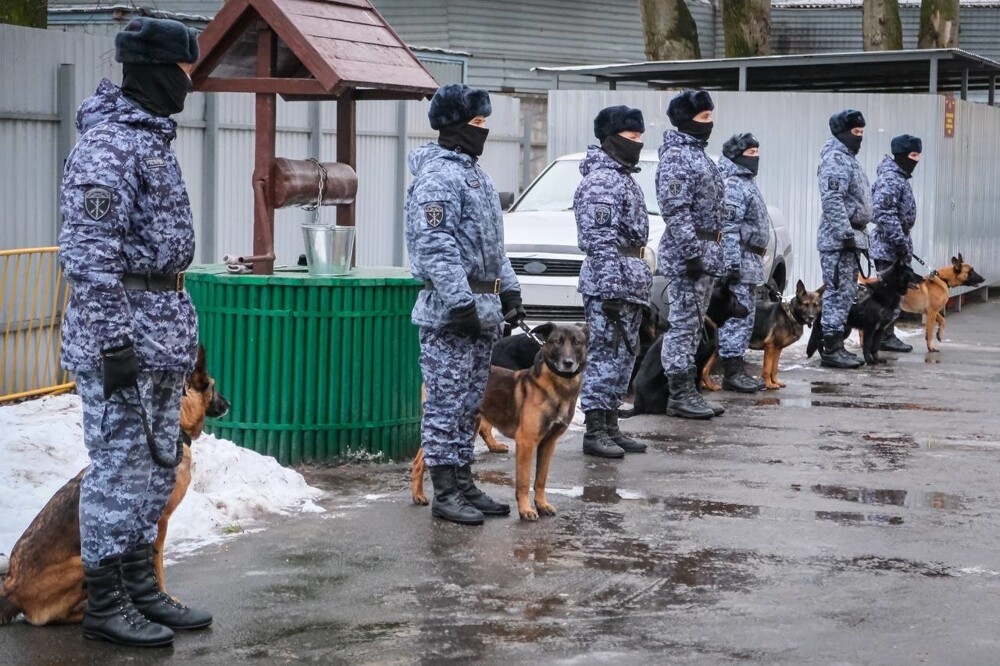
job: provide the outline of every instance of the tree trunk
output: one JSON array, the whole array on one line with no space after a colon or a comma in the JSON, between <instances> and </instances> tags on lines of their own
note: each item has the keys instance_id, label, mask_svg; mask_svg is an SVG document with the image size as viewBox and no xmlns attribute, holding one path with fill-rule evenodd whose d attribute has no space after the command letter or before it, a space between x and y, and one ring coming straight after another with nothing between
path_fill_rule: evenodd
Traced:
<instances>
[{"instance_id":1,"label":"tree trunk","mask_svg":"<svg viewBox=\"0 0 1000 666\"><path fill-rule=\"evenodd\" d=\"M746 57L770 55L770 0L723 0L723 18L726 52L726 57Z\"/></svg>"},{"instance_id":2,"label":"tree trunk","mask_svg":"<svg viewBox=\"0 0 1000 666\"><path fill-rule=\"evenodd\" d=\"M903 50L902 31L898 0L863 0L863 38L865 51L880 51Z\"/></svg>"},{"instance_id":3,"label":"tree trunk","mask_svg":"<svg viewBox=\"0 0 1000 666\"><path fill-rule=\"evenodd\" d=\"M959 47L960 5L959 0L921 0L921 13L918 43L918 48L955 48Z\"/></svg>"},{"instance_id":4,"label":"tree trunk","mask_svg":"<svg viewBox=\"0 0 1000 666\"><path fill-rule=\"evenodd\" d=\"M697 26L684 0L639 0L640 13L644 30L646 57L651 60L677 60L700 59L701 55L698 40Z\"/></svg>"},{"instance_id":5,"label":"tree trunk","mask_svg":"<svg viewBox=\"0 0 1000 666\"><path fill-rule=\"evenodd\" d=\"M40 28L47 28L47 0L0 0L0 24L9 24Z\"/></svg>"}]
</instances>

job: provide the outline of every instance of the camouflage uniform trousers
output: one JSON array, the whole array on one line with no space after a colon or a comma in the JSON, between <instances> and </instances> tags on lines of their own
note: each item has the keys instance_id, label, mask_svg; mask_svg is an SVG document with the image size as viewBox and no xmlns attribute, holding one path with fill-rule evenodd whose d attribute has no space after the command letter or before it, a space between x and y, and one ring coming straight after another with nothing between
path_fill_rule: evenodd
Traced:
<instances>
[{"instance_id":1,"label":"camouflage uniform trousers","mask_svg":"<svg viewBox=\"0 0 1000 666\"><path fill-rule=\"evenodd\" d=\"M748 309L749 313L745 318L729 318L718 331L719 343L719 357L724 358L742 357L748 348L752 335L755 317L754 285L739 283L730 287L737 300Z\"/></svg>"},{"instance_id":2,"label":"camouflage uniform trousers","mask_svg":"<svg viewBox=\"0 0 1000 666\"><path fill-rule=\"evenodd\" d=\"M823 281L825 288L822 297L822 306L821 323L824 336L834 334L843 335L851 305L854 303L858 288L858 259L855 251L820 251L820 258Z\"/></svg>"},{"instance_id":3,"label":"camouflage uniform trousers","mask_svg":"<svg viewBox=\"0 0 1000 666\"><path fill-rule=\"evenodd\" d=\"M157 523L174 488L176 468L163 468L153 461L137 406L135 389L119 391L109 400L104 400L102 372L80 372L75 383L82 401L84 438L91 462L81 482L80 507L81 556L85 567L98 567L101 560L131 552L141 545L155 542L157 534ZM180 431L180 402L184 386L184 373L164 371L144 371L138 377L139 399L146 412L158 452L164 460L173 460Z\"/></svg>"},{"instance_id":4,"label":"camouflage uniform trousers","mask_svg":"<svg viewBox=\"0 0 1000 666\"><path fill-rule=\"evenodd\" d=\"M623 333L601 308L602 298L585 295L584 300L586 320L589 327L589 344L580 401L583 412L594 410L618 410L627 391L636 354L630 354L625 341L626 337L633 350L638 351L638 340L642 314L642 306L627 301L624 305L620 314ZM617 331L618 339L617 349L614 344Z\"/></svg>"},{"instance_id":5,"label":"camouflage uniform trousers","mask_svg":"<svg viewBox=\"0 0 1000 666\"><path fill-rule=\"evenodd\" d=\"M429 466L471 464L474 460L473 444L476 433L476 422L489 376L492 347L501 335L501 327L484 327L484 332L475 342L466 336L446 328L420 327L420 354L419 361L425 389L421 435L425 463Z\"/></svg>"},{"instance_id":6,"label":"camouflage uniform trousers","mask_svg":"<svg viewBox=\"0 0 1000 666\"><path fill-rule=\"evenodd\" d=\"M887 270L892 266L894 262L875 259L874 262L877 273L880 274ZM900 318L902 298L900 298L893 312L893 318L892 320L894 323Z\"/></svg>"},{"instance_id":7,"label":"camouflage uniform trousers","mask_svg":"<svg viewBox=\"0 0 1000 666\"><path fill-rule=\"evenodd\" d=\"M666 287L669 306L668 319L669 328L664 336L661 354L662 365L667 376L683 372L695 367L695 357L700 339L703 325L703 318L707 308L707 299L710 294L713 277L704 275L695 280L682 273L671 278Z\"/></svg>"}]
</instances>

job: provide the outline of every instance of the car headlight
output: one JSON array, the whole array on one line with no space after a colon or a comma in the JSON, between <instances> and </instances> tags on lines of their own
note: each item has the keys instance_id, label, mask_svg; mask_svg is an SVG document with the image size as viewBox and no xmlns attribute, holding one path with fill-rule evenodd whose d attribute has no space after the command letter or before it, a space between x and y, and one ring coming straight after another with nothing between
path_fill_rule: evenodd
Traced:
<instances>
[{"instance_id":1,"label":"car headlight","mask_svg":"<svg viewBox=\"0 0 1000 666\"><path fill-rule=\"evenodd\" d=\"M654 275L656 271L657 261L655 251L650 246L645 246L643 254L643 259L645 260L651 271Z\"/></svg>"}]
</instances>

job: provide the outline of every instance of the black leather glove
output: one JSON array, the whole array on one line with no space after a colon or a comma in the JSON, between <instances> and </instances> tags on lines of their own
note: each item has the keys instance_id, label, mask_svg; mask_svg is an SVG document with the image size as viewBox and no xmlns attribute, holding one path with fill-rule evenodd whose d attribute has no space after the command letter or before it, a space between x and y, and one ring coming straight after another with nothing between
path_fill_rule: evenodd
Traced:
<instances>
[{"instance_id":1,"label":"black leather glove","mask_svg":"<svg viewBox=\"0 0 1000 666\"><path fill-rule=\"evenodd\" d=\"M468 305L459 307L450 311L450 322L451 327L460 333L474 340L478 339L482 333L482 325L477 313L475 302L473 302Z\"/></svg>"},{"instance_id":2,"label":"black leather glove","mask_svg":"<svg viewBox=\"0 0 1000 666\"><path fill-rule=\"evenodd\" d=\"M601 306L602 311L611 319L616 319L620 318L622 310L624 306L624 299L612 298L610 299L602 299Z\"/></svg>"},{"instance_id":3,"label":"black leather glove","mask_svg":"<svg viewBox=\"0 0 1000 666\"><path fill-rule=\"evenodd\" d=\"M856 250L857 248L856 240L853 233L843 239L842 246L844 250Z\"/></svg>"},{"instance_id":4,"label":"black leather glove","mask_svg":"<svg viewBox=\"0 0 1000 666\"><path fill-rule=\"evenodd\" d=\"M731 267L727 270L726 277L728 283L732 285L740 283L742 278L742 273L740 267L736 266L735 267Z\"/></svg>"},{"instance_id":5,"label":"black leather glove","mask_svg":"<svg viewBox=\"0 0 1000 666\"><path fill-rule=\"evenodd\" d=\"M688 277L693 280L697 280L699 278L705 273L704 265L701 256L697 256L692 258L685 260L685 272Z\"/></svg>"},{"instance_id":6,"label":"black leather glove","mask_svg":"<svg viewBox=\"0 0 1000 666\"><path fill-rule=\"evenodd\" d=\"M519 323L526 318L526 312L522 304L521 292L516 290L509 290L499 294L502 314L505 320L510 323L515 324Z\"/></svg>"},{"instance_id":7,"label":"black leather glove","mask_svg":"<svg viewBox=\"0 0 1000 666\"><path fill-rule=\"evenodd\" d=\"M138 360L132 342L124 345L101 351L104 395L105 399L110 399L116 390L136 387L139 370Z\"/></svg>"}]
</instances>

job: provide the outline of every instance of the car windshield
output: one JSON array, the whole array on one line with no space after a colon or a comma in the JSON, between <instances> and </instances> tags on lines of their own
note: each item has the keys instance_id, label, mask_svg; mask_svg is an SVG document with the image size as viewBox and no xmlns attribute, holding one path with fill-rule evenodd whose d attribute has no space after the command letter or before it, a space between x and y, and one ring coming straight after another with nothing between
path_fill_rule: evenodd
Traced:
<instances>
[{"instance_id":1,"label":"car windshield","mask_svg":"<svg viewBox=\"0 0 1000 666\"><path fill-rule=\"evenodd\" d=\"M572 210L575 191L582 178L579 168L579 162L572 160L560 160L553 163L530 188L512 210L520 212L535 211L561 211ZM643 161L639 163L641 170L634 175L644 194L648 214L660 215L655 193L655 180L656 162Z\"/></svg>"}]
</instances>

